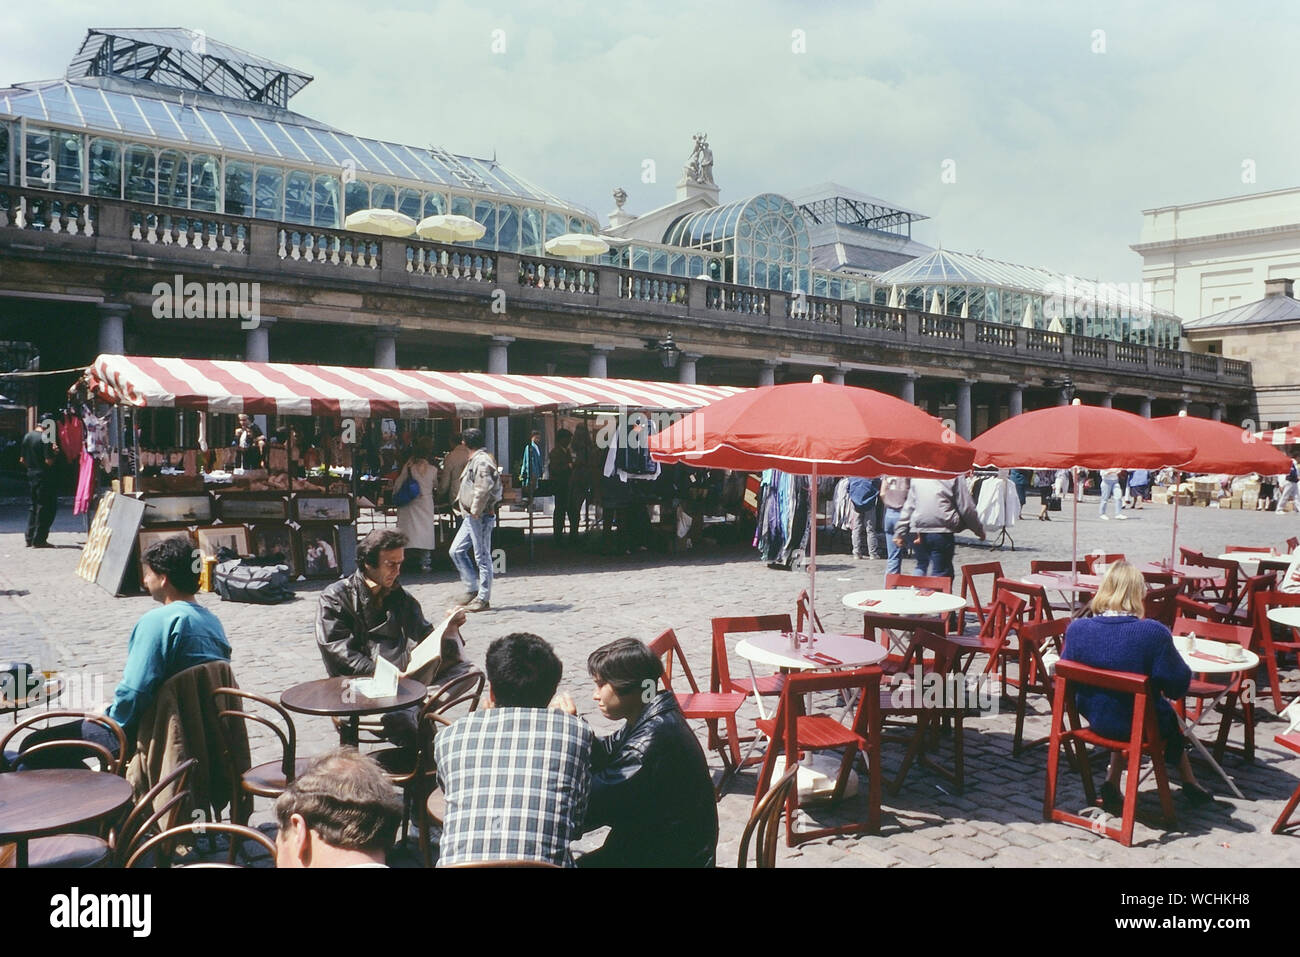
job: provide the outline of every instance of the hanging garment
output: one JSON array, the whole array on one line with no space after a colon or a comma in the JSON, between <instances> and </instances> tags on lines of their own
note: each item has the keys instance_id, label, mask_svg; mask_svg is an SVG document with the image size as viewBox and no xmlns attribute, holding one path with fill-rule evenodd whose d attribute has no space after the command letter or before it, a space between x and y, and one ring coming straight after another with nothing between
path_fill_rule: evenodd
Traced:
<instances>
[{"instance_id":1,"label":"hanging garment","mask_svg":"<svg viewBox=\"0 0 1300 957\"><path fill-rule=\"evenodd\" d=\"M765 470L760 489L759 518L755 539L760 557L764 562L789 567L797 551L806 550L810 525L808 518L809 478L802 476L794 476L774 470Z\"/></svg>"},{"instance_id":2,"label":"hanging garment","mask_svg":"<svg viewBox=\"0 0 1300 957\"><path fill-rule=\"evenodd\" d=\"M74 515L79 515L88 511L90 502L93 497L94 487L94 473L96 468L95 461L87 450L81 449L80 454L80 469L74 505Z\"/></svg>"},{"instance_id":3,"label":"hanging garment","mask_svg":"<svg viewBox=\"0 0 1300 957\"><path fill-rule=\"evenodd\" d=\"M626 482L631 479L644 480L655 480L661 475L661 464L651 458L647 445L648 436L654 435L657 431L657 425L651 418L639 433L628 433L639 435L635 443L628 441L620 442L620 429L608 429L609 445L602 474L607 477L617 474L620 481Z\"/></svg>"},{"instance_id":4,"label":"hanging garment","mask_svg":"<svg viewBox=\"0 0 1300 957\"><path fill-rule=\"evenodd\" d=\"M65 413L61 418L57 426L57 436L60 447L66 460L70 465L78 462L81 456L84 444L85 430L81 419L72 413Z\"/></svg>"},{"instance_id":5,"label":"hanging garment","mask_svg":"<svg viewBox=\"0 0 1300 957\"><path fill-rule=\"evenodd\" d=\"M1007 470L1001 469L996 476L983 480L977 502L977 513L985 530L1012 527L1020 514L1019 496L1014 484L1009 481Z\"/></svg>"},{"instance_id":6,"label":"hanging garment","mask_svg":"<svg viewBox=\"0 0 1300 957\"><path fill-rule=\"evenodd\" d=\"M835 485L832 502L831 521L832 526L838 529L851 529L855 511L849 495L849 478L842 478Z\"/></svg>"}]
</instances>

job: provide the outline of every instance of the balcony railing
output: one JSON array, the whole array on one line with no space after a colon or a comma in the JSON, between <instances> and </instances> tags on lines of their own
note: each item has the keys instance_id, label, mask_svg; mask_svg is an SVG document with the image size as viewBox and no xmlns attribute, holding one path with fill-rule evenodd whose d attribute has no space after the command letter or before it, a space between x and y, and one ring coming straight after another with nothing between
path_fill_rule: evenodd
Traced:
<instances>
[{"instance_id":1,"label":"balcony railing","mask_svg":"<svg viewBox=\"0 0 1300 957\"><path fill-rule=\"evenodd\" d=\"M50 191L0 186L0 256L8 245L29 257L45 243L52 251L73 249L88 263L98 254L120 256L124 244L152 265L170 258L187 268L235 266L268 275L335 277L349 282L414 289L427 296L444 280L473 284L485 303L501 280L515 275L522 295L541 308L570 309L576 295L596 309L662 323L665 317L716 327L765 329L787 335L815 335L827 340L908 350L913 356L931 353L939 363L962 357L1019 360L1031 366L1086 367L1126 375L1141 371L1148 377L1250 385L1250 364L1239 360L881 306L580 262L409 239L388 239L345 230L334 230L108 199L76 197ZM115 268L132 268L117 258Z\"/></svg>"}]
</instances>

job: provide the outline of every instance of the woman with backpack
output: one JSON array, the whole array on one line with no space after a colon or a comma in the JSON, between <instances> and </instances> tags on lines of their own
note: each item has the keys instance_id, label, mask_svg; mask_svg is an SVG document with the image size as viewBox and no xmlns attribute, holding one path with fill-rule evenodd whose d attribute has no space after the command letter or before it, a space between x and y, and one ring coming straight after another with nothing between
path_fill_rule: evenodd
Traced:
<instances>
[{"instance_id":1,"label":"woman with backpack","mask_svg":"<svg viewBox=\"0 0 1300 957\"><path fill-rule=\"evenodd\" d=\"M416 442L407 461L402 467L394 481L394 500L398 513L398 529L408 538L408 551L414 559L418 555L420 571L427 572L431 570L432 554L436 540L436 514L434 496L438 481L438 467L432 463L432 440L428 437L420 437Z\"/></svg>"}]
</instances>

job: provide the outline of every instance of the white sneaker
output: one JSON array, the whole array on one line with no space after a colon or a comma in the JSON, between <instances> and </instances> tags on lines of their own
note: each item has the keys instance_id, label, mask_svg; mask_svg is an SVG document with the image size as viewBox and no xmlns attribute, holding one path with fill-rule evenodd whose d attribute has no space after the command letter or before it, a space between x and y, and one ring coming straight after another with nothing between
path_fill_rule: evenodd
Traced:
<instances>
[{"instance_id":1,"label":"white sneaker","mask_svg":"<svg viewBox=\"0 0 1300 957\"><path fill-rule=\"evenodd\" d=\"M1128 516L1121 512L1115 517L1119 520L1127 520Z\"/></svg>"},{"instance_id":2,"label":"white sneaker","mask_svg":"<svg viewBox=\"0 0 1300 957\"><path fill-rule=\"evenodd\" d=\"M1099 516L1101 520L1109 520L1109 516L1105 514L1103 514Z\"/></svg>"}]
</instances>

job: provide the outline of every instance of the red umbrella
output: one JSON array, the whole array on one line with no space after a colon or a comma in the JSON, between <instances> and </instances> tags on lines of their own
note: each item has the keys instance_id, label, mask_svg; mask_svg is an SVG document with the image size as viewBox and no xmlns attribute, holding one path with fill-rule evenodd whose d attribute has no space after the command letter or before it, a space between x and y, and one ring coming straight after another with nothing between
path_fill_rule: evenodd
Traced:
<instances>
[{"instance_id":1,"label":"red umbrella","mask_svg":"<svg viewBox=\"0 0 1300 957\"><path fill-rule=\"evenodd\" d=\"M1158 468L1183 465L1192 458L1196 450L1194 444L1176 441L1149 420L1121 410L1083 405L1076 398L1071 405L1054 407L1021 414L1005 421L983 433L974 440L976 465L1052 469ZM1078 502L1076 489L1072 541L1072 570L1077 576L1077 524Z\"/></svg>"},{"instance_id":2,"label":"red umbrella","mask_svg":"<svg viewBox=\"0 0 1300 957\"><path fill-rule=\"evenodd\" d=\"M1275 447L1266 443L1249 430L1221 422L1189 416L1184 412L1178 415L1152 419L1151 424L1161 429L1178 444L1195 445L1196 455L1181 468L1190 472L1238 475L1255 472L1265 475L1285 474L1291 468L1291 459ZM1170 562L1175 561L1178 524L1178 495L1175 489L1173 532Z\"/></svg>"},{"instance_id":3,"label":"red umbrella","mask_svg":"<svg viewBox=\"0 0 1300 957\"><path fill-rule=\"evenodd\" d=\"M824 383L820 374L810 382L759 388L720 400L685 417L649 441L649 449L654 460L701 467L740 470L779 469L788 473L811 475L811 519L814 523L810 552L810 608L815 608L817 476L822 475L872 477L882 475L947 479L970 470L974 449L939 420L922 410L895 397L869 389Z\"/></svg>"}]
</instances>

